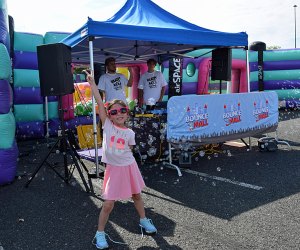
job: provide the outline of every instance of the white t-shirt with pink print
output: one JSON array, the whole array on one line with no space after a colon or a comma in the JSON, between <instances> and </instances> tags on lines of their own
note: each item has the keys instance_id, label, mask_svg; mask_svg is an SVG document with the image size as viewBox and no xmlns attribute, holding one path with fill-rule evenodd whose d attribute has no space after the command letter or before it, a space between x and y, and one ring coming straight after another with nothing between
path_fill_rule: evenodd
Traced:
<instances>
[{"instance_id":1,"label":"white t-shirt with pink print","mask_svg":"<svg viewBox=\"0 0 300 250\"><path fill-rule=\"evenodd\" d=\"M122 128L115 125L111 122L109 118L106 118L103 128L103 142L102 147L103 151L102 156L102 162L115 166L126 166L132 164L135 160L132 152L129 146L135 145L135 134L133 130L128 128Z\"/></svg>"}]
</instances>

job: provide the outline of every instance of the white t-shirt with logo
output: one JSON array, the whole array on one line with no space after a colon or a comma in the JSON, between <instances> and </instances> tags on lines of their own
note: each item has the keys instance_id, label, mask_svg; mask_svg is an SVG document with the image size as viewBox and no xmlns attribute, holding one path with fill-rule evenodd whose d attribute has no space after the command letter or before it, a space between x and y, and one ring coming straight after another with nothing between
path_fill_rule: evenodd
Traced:
<instances>
[{"instance_id":1,"label":"white t-shirt with logo","mask_svg":"<svg viewBox=\"0 0 300 250\"><path fill-rule=\"evenodd\" d=\"M128 81L124 75L119 73L111 74L107 73L103 75L102 75L99 80L98 89L105 92L105 101L108 102L114 99L116 99L123 100L127 104L125 90L125 86L127 86Z\"/></svg>"},{"instance_id":2,"label":"white t-shirt with logo","mask_svg":"<svg viewBox=\"0 0 300 250\"><path fill-rule=\"evenodd\" d=\"M106 118L103 128L103 139L102 150L103 148L102 157L102 162L115 166L127 166L131 164L135 161L131 148L128 146L132 146L136 144L135 139L135 134L133 130L128 128L122 128L115 125L109 120L111 119Z\"/></svg>"},{"instance_id":3,"label":"white t-shirt with logo","mask_svg":"<svg viewBox=\"0 0 300 250\"><path fill-rule=\"evenodd\" d=\"M160 71L155 71L151 73L147 72L146 72L142 75L139 81L138 88L139 89L143 89L143 95L144 103L147 105L155 105L158 100L159 100L161 93L162 86L163 87L167 85L167 83L163 75Z\"/></svg>"}]
</instances>

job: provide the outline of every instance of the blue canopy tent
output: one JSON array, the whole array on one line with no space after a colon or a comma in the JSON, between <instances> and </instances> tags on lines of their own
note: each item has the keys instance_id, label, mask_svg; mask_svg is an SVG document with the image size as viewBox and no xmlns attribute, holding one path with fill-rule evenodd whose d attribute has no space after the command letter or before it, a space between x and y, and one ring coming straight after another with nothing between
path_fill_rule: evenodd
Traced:
<instances>
[{"instance_id":1,"label":"blue canopy tent","mask_svg":"<svg viewBox=\"0 0 300 250\"><path fill-rule=\"evenodd\" d=\"M174 56L182 55L190 51L202 48L231 47L248 47L248 37L245 32L235 33L229 33L216 31L203 28L179 18L161 8L150 0L127 0L124 6L112 17L105 21L95 21L90 18L83 26L62 41L65 44L72 47L72 54L73 62L90 62L89 45L89 41L93 41L94 52L94 62L103 63L107 56L115 56L119 63L132 63L144 62L151 57L156 57L157 61L162 61L165 56L169 57Z\"/></svg>"},{"instance_id":2,"label":"blue canopy tent","mask_svg":"<svg viewBox=\"0 0 300 250\"><path fill-rule=\"evenodd\" d=\"M89 63L92 70L94 63L103 63L108 56L116 57L117 63L144 63L150 58L155 58L159 63L171 57L183 56L188 52L202 48L232 47L233 48L239 47L248 48L248 37L245 32L235 33L229 33L216 31L203 28L188 22L168 12L149 0L127 0L123 7L112 17L105 21L95 21L90 18L83 26L63 40L62 43L72 47L72 61L75 63ZM95 146L97 151L97 146L95 105L93 105L94 121ZM98 168L98 161L96 161L96 171ZM97 152L95 157L98 157Z\"/></svg>"}]
</instances>

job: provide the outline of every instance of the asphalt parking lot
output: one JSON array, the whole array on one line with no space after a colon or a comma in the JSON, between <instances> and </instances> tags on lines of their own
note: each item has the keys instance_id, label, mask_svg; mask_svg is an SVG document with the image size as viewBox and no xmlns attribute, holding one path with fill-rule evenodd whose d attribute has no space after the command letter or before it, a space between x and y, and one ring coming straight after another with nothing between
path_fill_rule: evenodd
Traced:
<instances>
[{"instance_id":1,"label":"asphalt parking lot","mask_svg":"<svg viewBox=\"0 0 300 250\"><path fill-rule=\"evenodd\" d=\"M147 214L154 222L159 232L154 236L141 236L138 224L138 216L131 201L121 201L117 203L111 215L106 231L113 240L123 242L128 245L122 245L110 242L111 249L273 249L299 249L300 241L300 151L300 111L281 110L278 131L279 140L290 143L290 150L285 143L274 152L260 152L257 146L256 138L252 138L253 147L250 151L240 142L234 146L224 144L217 153L201 155L195 155L191 164L182 169L183 176L179 177L176 171L157 163L141 165L141 170L147 186L143 193ZM4 250L29 249L75 249L79 250L94 249L92 239L96 230L98 216L102 203L100 192L102 178L96 178L91 180L94 193L87 193L77 170L75 170L68 186L47 166L43 166L28 187L23 187L30 176L40 163L48 150L46 143L39 141L28 141L18 143L21 155L18 170L19 176L12 184L0 187L0 245ZM60 160L54 153L51 157L52 162ZM93 164L84 160L87 167L92 168Z\"/></svg>"}]
</instances>

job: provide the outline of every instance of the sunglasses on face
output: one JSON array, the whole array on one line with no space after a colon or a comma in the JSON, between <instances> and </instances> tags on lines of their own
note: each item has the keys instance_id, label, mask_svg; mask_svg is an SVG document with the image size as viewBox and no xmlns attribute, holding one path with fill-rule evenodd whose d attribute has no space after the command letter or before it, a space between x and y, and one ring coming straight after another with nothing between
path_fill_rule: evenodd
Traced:
<instances>
[{"instance_id":1,"label":"sunglasses on face","mask_svg":"<svg viewBox=\"0 0 300 250\"><path fill-rule=\"evenodd\" d=\"M111 115L117 115L117 113L124 114L128 113L128 108L126 107L122 107L118 109L114 109L108 110L108 114Z\"/></svg>"}]
</instances>

